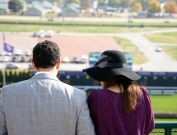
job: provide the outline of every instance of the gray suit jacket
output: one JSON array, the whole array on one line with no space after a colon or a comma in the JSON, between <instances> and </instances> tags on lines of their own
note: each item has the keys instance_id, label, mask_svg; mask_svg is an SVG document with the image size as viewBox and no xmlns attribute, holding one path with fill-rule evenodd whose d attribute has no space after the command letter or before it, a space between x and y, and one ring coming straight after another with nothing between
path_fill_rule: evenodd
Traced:
<instances>
[{"instance_id":1,"label":"gray suit jacket","mask_svg":"<svg viewBox=\"0 0 177 135\"><path fill-rule=\"evenodd\" d=\"M7 135L5 134L12 135L94 135L94 128L91 119L90 119L88 107L86 101L86 96L85 92L68 85L62 82L56 77L46 73L35 74L31 79L17 83L5 86L3 89L0 100L0 135Z\"/></svg>"}]
</instances>

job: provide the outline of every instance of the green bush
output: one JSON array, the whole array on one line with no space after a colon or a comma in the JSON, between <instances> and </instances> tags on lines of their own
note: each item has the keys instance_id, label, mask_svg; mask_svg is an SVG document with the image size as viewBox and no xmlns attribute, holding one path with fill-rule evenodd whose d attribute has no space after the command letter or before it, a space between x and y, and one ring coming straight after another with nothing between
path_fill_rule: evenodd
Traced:
<instances>
[{"instance_id":1,"label":"green bush","mask_svg":"<svg viewBox=\"0 0 177 135\"><path fill-rule=\"evenodd\" d=\"M159 118L168 119L176 119L177 117L177 113L163 112L158 112L160 113L155 113L155 118Z\"/></svg>"},{"instance_id":2,"label":"green bush","mask_svg":"<svg viewBox=\"0 0 177 135\"><path fill-rule=\"evenodd\" d=\"M32 77L32 71L28 70L5 70L4 73L5 73L6 83L7 84L13 83L21 81L28 79ZM0 82L3 82L3 72L4 71L0 70ZM1 86L3 85L1 84L0 84Z\"/></svg>"}]
</instances>

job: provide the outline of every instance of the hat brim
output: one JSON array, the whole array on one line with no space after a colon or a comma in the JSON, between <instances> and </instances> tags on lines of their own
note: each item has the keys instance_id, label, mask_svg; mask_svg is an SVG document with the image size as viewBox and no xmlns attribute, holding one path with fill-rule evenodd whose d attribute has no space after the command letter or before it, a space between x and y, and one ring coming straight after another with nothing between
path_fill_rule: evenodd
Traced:
<instances>
[{"instance_id":1,"label":"hat brim","mask_svg":"<svg viewBox=\"0 0 177 135\"><path fill-rule=\"evenodd\" d=\"M136 73L127 69L128 68L112 68L114 69L106 68L100 68L95 66L95 67L88 68L83 70L85 72L94 79L98 81L108 81L113 78L119 75L122 75L130 79L131 80L135 81L141 78L141 76L140 76Z\"/></svg>"}]
</instances>

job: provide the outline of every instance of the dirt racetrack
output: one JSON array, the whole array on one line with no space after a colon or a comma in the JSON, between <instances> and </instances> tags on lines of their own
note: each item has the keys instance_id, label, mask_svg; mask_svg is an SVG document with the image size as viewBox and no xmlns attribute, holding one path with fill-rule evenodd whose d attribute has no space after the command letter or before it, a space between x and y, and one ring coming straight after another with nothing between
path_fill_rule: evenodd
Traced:
<instances>
[{"instance_id":1,"label":"dirt racetrack","mask_svg":"<svg viewBox=\"0 0 177 135\"><path fill-rule=\"evenodd\" d=\"M90 51L91 52L96 51L101 51L101 52L108 49L113 49L120 50L120 49L117 44L113 39L112 37L101 36L75 35L67 35L61 34L63 35L57 34L56 34L51 38L40 38L42 39L32 37L32 33L5 33L5 36L6 42L12 45L17 49L24 51L25 50L31 50L36 43L47 39L55 42L58 44L61 50L61 56L64 57L69 57L70 59L74 56L79 57L79 58L83 55L88 55ZM0 43L2 46L0 49L1 50L3 50L3 42L1 37L0 39Z\"/></svg>"}]
</instances>

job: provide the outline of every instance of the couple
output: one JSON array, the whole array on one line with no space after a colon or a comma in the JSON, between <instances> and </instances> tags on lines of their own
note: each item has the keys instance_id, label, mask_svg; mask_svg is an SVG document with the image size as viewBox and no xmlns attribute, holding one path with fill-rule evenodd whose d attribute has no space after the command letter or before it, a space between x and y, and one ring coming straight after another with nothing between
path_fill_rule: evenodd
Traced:
<instances>
[{"instance_id":1,"label":"couple","mask_svg":"<svg viewBox=\"0 0 177 135\"><path fill-rule=\"evenodd\" d=\"M120 52L111 50L103 52L99 61L94 65L96 66L83 70L86 72L92 77L100 82L103 87L103 90L92 92L88 99L88 106L85 92L64 83L59 80L56 76L60 67L60 49L56 43L49 41L45 41L37 44L33 49L33 55L32 62L33 66L37 71L33 77L27 80L17 83L4 86L2 92L0 99L0 135L95 135L95 131L97 135L147 135L154 128L154 117L151 106L149 97L145 89L138 87L134 81L141 77L136 74L127 70L125 66L125 56Z\"/></svg>"}]
</instances>

